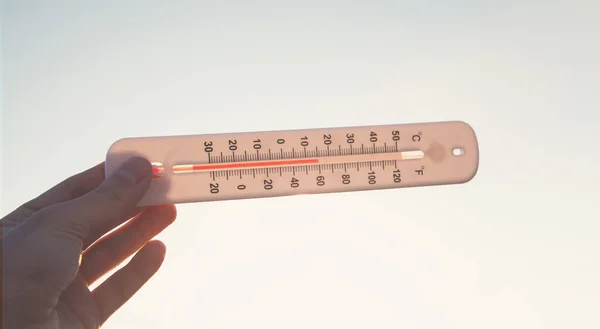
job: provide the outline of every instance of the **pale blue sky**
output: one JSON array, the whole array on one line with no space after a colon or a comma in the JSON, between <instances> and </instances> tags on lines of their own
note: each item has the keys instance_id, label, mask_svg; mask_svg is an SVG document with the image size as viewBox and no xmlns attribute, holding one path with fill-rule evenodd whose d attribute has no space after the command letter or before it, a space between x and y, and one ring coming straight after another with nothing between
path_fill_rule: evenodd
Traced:
<instances>
[{"instance_id":1,"label":"pale blue sky","mask_svg":"<svg viewBox=\"0 0 600 329\"><path fill-rule=\"evenodd\" d=\"M598 212L600 69L600 4L593 1L387 1L176 1L4 1L2 12L2 210L4 214L68 176L102 161L110 144L121 137L208 133L453 120L467 121L478 134L481 156L479 174L465 185L180 205L178 221L160 236L168 247L166 262L150 283L104 326L109 329L194 328L347 328L463 328L599 328L600 299L600 225Z\"/></svg>"}]
</instances>

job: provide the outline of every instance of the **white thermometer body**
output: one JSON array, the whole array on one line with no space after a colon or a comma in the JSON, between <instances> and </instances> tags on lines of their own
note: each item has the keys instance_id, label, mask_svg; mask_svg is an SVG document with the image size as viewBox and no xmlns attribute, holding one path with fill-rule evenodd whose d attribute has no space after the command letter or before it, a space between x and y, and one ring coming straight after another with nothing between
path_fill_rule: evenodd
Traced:
<instances>
[{"instance_id":1,"label":"white thermometer body","mask_svg":"<svg viewBox=\"0 0 600 329\"><path fill-rule=\"evenodd\" d=\"M106 174L110 175L122 163L132 156L142 156L153 163L155 175L150 188L139 206L268 197L381 189L466 183L477 173L479 159L477 138L472 128L462 121L442 122L275 131L179 136L127 138L115 142L109 149L106 160Z\"/></svg>"}]
</instances>

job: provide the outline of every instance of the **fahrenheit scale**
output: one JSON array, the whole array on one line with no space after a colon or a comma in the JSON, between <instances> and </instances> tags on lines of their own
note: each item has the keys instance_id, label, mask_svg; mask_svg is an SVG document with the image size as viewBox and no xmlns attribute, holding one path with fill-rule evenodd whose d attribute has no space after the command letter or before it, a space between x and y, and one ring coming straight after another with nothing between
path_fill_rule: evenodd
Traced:
<instances>
[{"instance_id":1,"label":"fahrenheit scale","mask_svg":"<svg viewBox=\"0 0 600 329\"><path fill-rule=\"evenodd\" d=\"M139 206L283 196L368 190L466 183L474 177L478 168L478 145L475 133L469 125L460 121L292 130L158 137L126 138L114 143L109 149L106 159L106 174L109 175L131 156L141 156L153 163L154 177L149 190L140 202Z\"/></svg>"}]
</instances>

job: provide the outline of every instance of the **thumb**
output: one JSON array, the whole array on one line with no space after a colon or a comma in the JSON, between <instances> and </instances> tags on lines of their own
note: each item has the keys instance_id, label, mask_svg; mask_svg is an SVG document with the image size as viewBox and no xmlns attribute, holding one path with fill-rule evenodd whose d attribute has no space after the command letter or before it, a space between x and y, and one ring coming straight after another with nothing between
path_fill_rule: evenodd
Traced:
<instances>
[{"instance_id":1,"label":"thumb","mask_svg":"<svg viewBox=\"0 0 600 329\"><path fill-rule=\"evenodd\" d=\"M146 159L135 157L125 162L116 172L102 182L97 188L78 198L60 205L56 209L60 214L59 229L72 234L83 240L91 234L100 237L120 224L135 215L137 204L148 190L152 176L152 166Z\"/></svg>"}]
</instances>

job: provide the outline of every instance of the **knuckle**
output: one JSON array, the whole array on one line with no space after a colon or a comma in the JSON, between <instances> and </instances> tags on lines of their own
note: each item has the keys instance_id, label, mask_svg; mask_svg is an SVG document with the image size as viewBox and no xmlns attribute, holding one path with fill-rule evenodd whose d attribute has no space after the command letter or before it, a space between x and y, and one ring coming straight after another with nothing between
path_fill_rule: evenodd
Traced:
<instances>
[{"instance_id":1,"label":"knuckle","mask_svg":"<svg viewBox=\"0 0 600 329\"><path fill-rule=\"evenodd\" d=\"M132 274L131 279L132 283L135 283L135 286L142 286L149 278L149 277L153 274L149 273L148 269L141 264L137 262L133 262L130 266L130 270Z\"/></svg>"},{"instance_id":2,"label":"knuckle","mask_svg":"<svg viewBox=\"0 0 600 329\"><path fill-rule=\"evenodd\" d=\"M141 228L141 225L132 225L131 230L131 238L130 242L136 247L143 245L149 237L148 236L147 232Z\"/></svg>"},{"instance_id":3,"label":"knuckle","mask_svg":"<svg viewBox=\"0 0 600 329\"><path fill-rule=\"evenodd\" d=\"M59 194L70 197L72 196L72 192L77 186L77 185L73 183L73 177L70 178L65 180L59 183L58 184L57 189Z\"/></svg>"},{"instance_id":4,"label":"knuckle","mask_svg":"<svg viewBox=\"0 0 600 329\"><path fill-rule=\"evenodd\" d=\"M56 220L62 216L59 211L59 205L53 205L41 209L32 214L27 220L28 225L24 226L33 231L39 226L43 226L47 224L53 224Z\"/></svg>"},{"instance_id":5,"label":"knuckle","mask_svg":"<svg viewBox=\"0 0 600 329\"><path fill-rule=\"evenodd\" d=\"M123 188L127 188L131 187L135 185L135 179L132 174L129 173L125 171L121 171L116 173L111 177L109 178L108 182L115 185L117 187Z\"/></svg>"},{"instance_id":6,"label":"knuckle","mask_svg":"<svg viewBox=\"0 0 600 329\"><path fill-rule=\"evenodd\" d=\"M111 203L118 203L124 200L121 192L119 190L112 188L114 189L100 189L96 192L99 194L104 198Z\"/></svg>"},{"instance_id":7,"label":"knuckle","mask_svg":"<svg viewBox=\"0 0 600 329\"><path fill-rule=\"evenodd\" d=\"M120 203L124 201L127 193L134 185L134 181L132 177L126 174L122 173L117 173L103 184L97 191L99 193L108 201L112 203Z\"/></svg>"},{"instance_id":8,"label":"knuckle","mask_svg":"<svg viewBox=\"0 0 600 329\"><path fill-rule=\"evenodd\" d=\"M83 195L87 192L86 188L80 184L79 185L75 178L76 177L72 177L60 183L59 184L61 193L67 197L68 199L72 199L77 198Z\"/></svg>"},{"instance_id":9,"label":"knuckle","mask_svg":"<svg viewBox=\"0 0 600 329\"><path fill-rule=\"evenodd\" d=\"M85 253L85 257L83 257L81 262L80 269L82 276L87 280L89 284L93 283L99 276L96 269L107 269L112 268L113 259L114 260L118 259L111 250L106 250L106 248L94 248L90 251Z\"/></svg>"}]
</instances>

